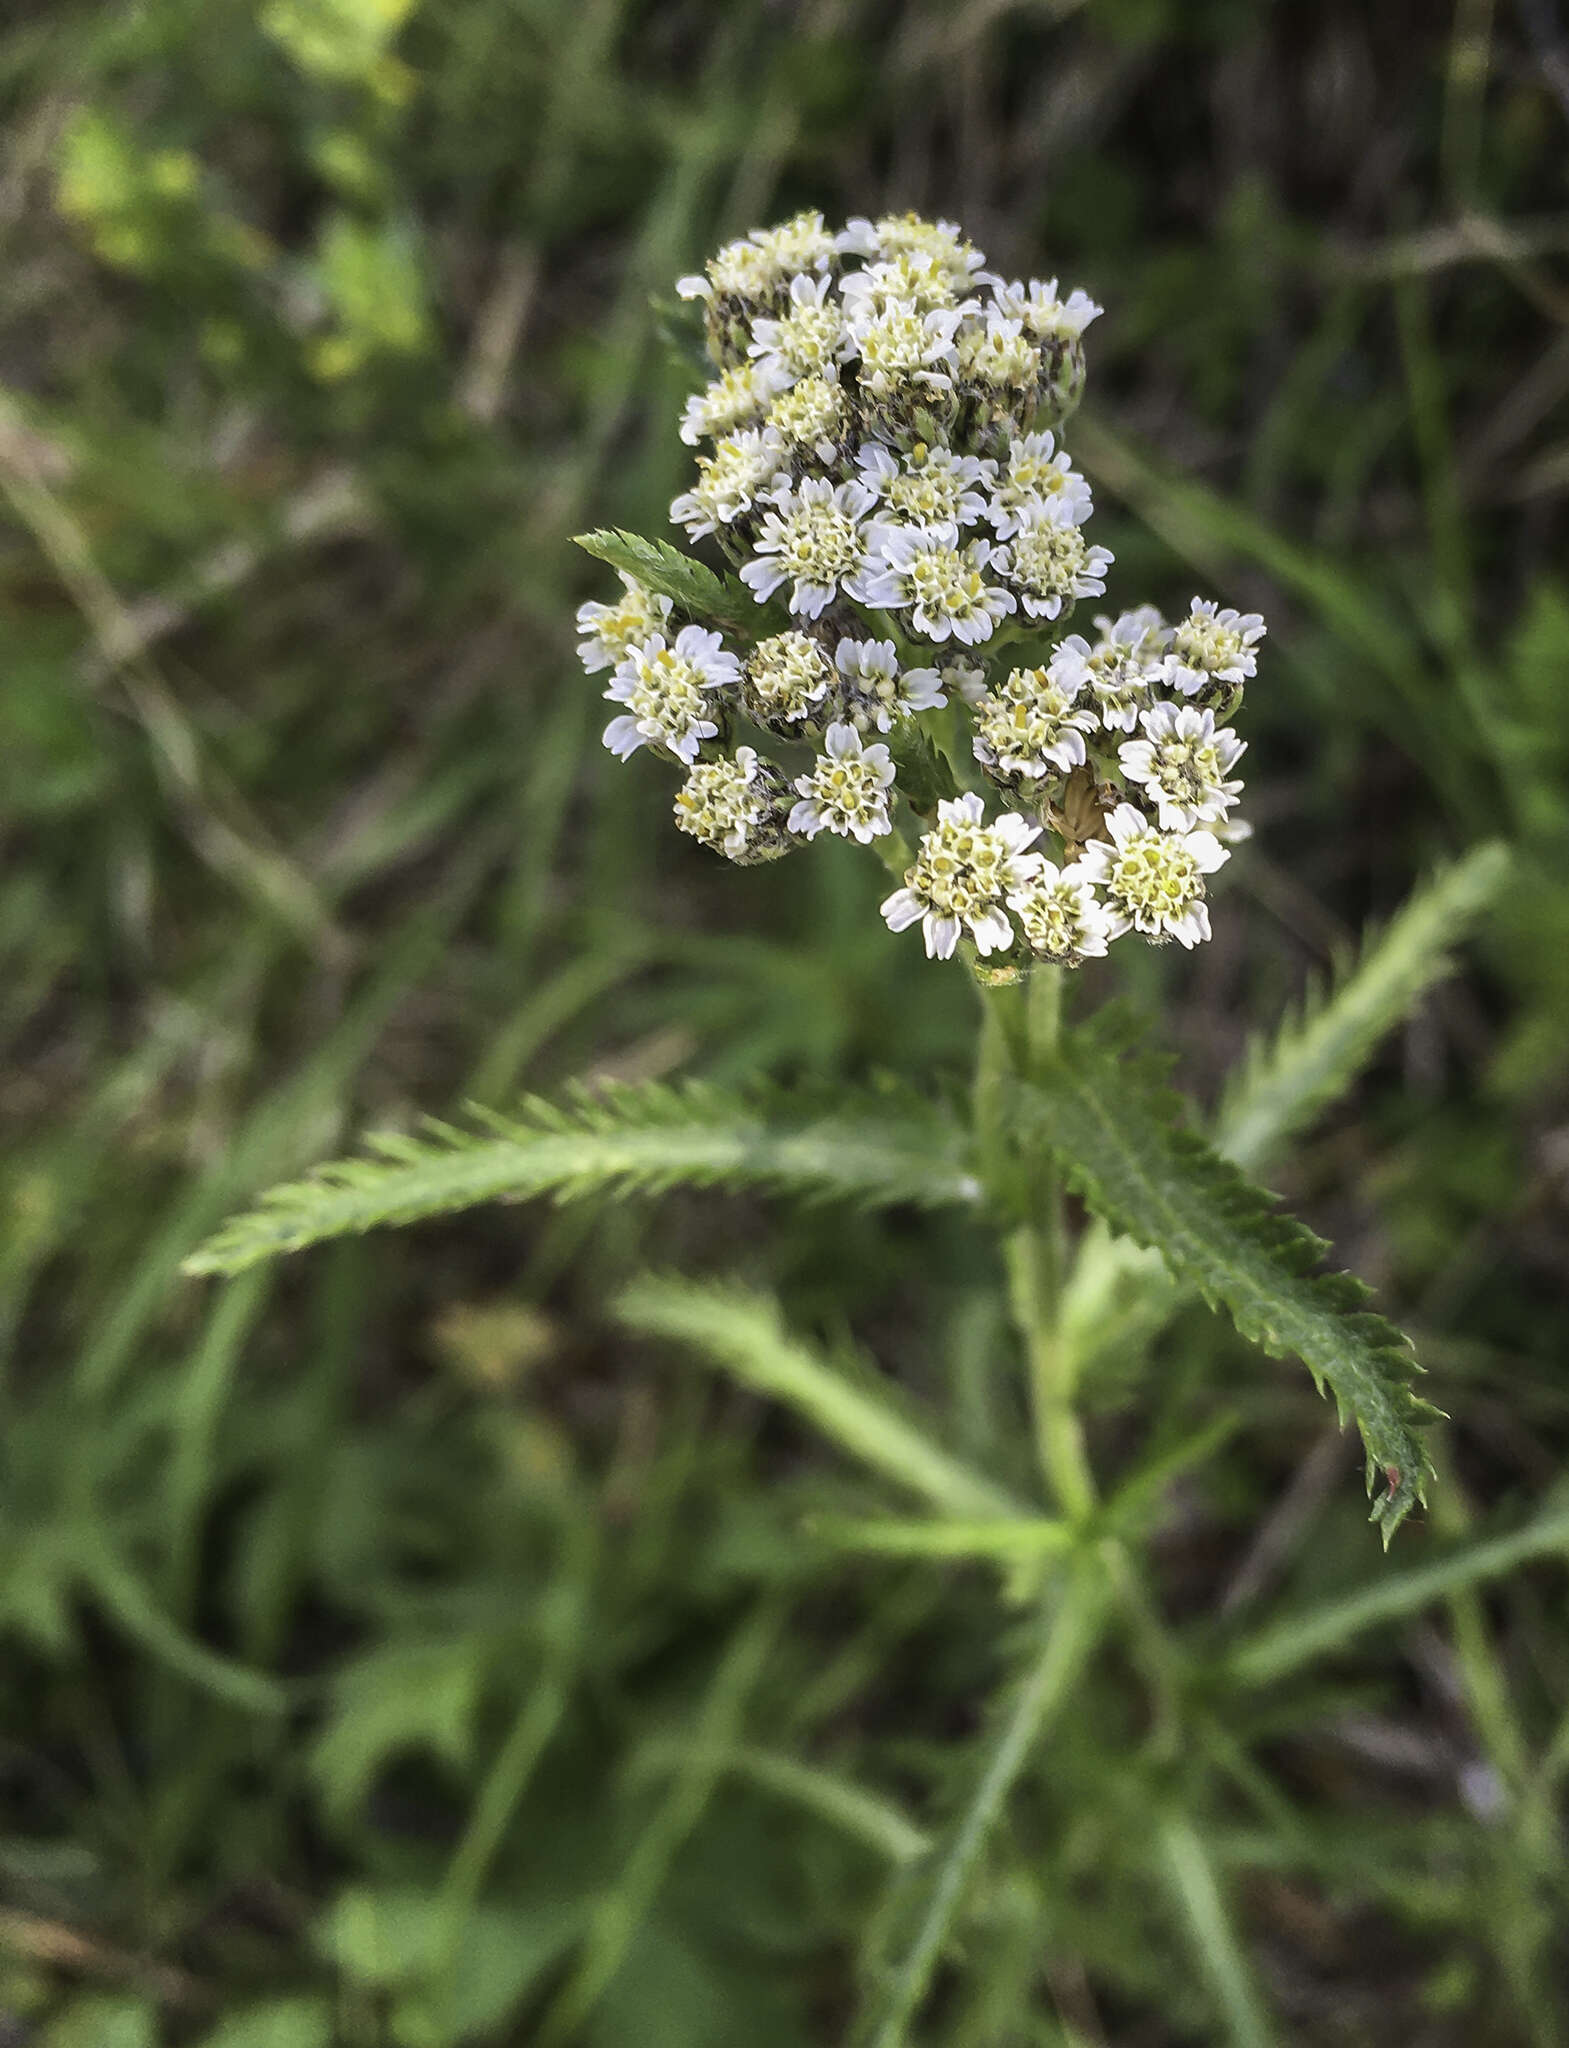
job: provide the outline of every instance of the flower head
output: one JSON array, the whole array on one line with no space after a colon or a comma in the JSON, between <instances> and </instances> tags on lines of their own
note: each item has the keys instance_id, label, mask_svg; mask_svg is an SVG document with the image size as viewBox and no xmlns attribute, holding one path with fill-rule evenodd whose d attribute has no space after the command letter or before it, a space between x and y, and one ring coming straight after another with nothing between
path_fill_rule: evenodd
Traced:
<instances>
[{"instance_id":1,"label":"flower head","mask_svg":"<svg viewBox=\"0 0 1569 2048\"><path fill-rule=\"evenodd\" d=\"M824 464L834 462L840 444L848 438L851 422L849 399L836 375L807 375L773 400L766 417L766 428L792 452L806 451Z\"/></svg>"},{"instance_id":2,"label":"flower head","mask_svg":"<svg viewBox=\"0 0 1569 2048\"><path fill-rule=\"evenodd\" d=\"M827 478L808 477L798 486L777 489L754 545L754 558L741 569L741 576L761 603L787 582L792 586L787 600L790 611L811 618L819 617L840 588L853 585L866 567L868 556L863 521L876 503L872 493L860 482L847 482L835 487Z\"/></svg>"},{"instance_id":3,"label":"flower head","mask_svg":"<svg viewBox=\"0 0 1569 2048\"><path fill-rule=\"evenodd\" d=\"M1152 703L1152 683L1160 672L1161 651L1169 635L1154 607L1143 607L1112 620L1102 615L1094 620L1100 635L1093 644L1079 635L1069 635L1060 642L1051 659L1052 672L1064 682L1086 690L1106 731L1134 732L1142 712Z\"/></svg>"},{"instance_id":4,"label":"flower head","mask_svg":"<svg viewBox=\"0 0 1569 2048\"><path fill-rule=\"evenodd\" d=\"M1246 746L1230 728L1216 729L1213 711L1161 701L1141 714L1141 737L1123 743L1118 750L1124 778L1143 787L1145 800L1155 802L1162 831L1184 832L1223 820L1242 792L1241 780L1226 778Z\"/></svg>"},{"instance_id":5,"label":"flower head","mask_svg":"<svg viewBox=\"0 0 1569 2048\"><path fill-rule=\"evenodd\" d=\"M1056 281L1030 281L1029 285L998 283L994 288L994 304L1000 317L1017 320L1039 351L1039 375L1030 400L1030 410L1042 426L1059 424L1072 414L1082 396L1085 378L1084 330L1101 310L1082 290L1074 290L1065 301L1059 298Z\"/></svg>"},{"instance_id":6,"label":"flower head","mask_svg":"<svg viewBox=\"0 0 1569 2048\"><path fill-rule=\"evenodd\" d=\"M625 595L616 603L586 602L579 607L575 618L582 637L577 652L589 674L618 666L632 648L665 628L673 609L671 598L648 590L627 572L619 572Z\"/></svg>"},{"instance_id":7,"label":"flower head","mask_svg":"<svg viewBox=\"0 0 1569 2048\"><path fill-rule=\"evenodd\" d=\"M1266 630L1261 614L1241 614L1234 609L1218 609L1214 601L1195 598L1189 615L1174 626L1170 645L1175 685L1186 695L1193 695L1216 683L1241 684L1257 672L1256 643L1263 638Z\"/></svg>"},{"instance_id":8,"label":"flower head","mask_svg":"<svg viewBox=\"0 0 1569 2048\"><path fill-rule=\"evenodd\" d=\"M685 403L680 428L680 438L688 445L696 446L704 437L725 435L761 422L774 398L789 380L777 367L748 362L727 367L702 393L695 394Z\"/></svg>"},{"instance_id":9,"label":"flower head","mask_svg":"<svg viewBox=\"0 0 1569 2048\"><path fill-rule=\"evenodd\" d=\"M908 255L927 258L941 266L956 285L963 287L983 275L984 256L965 239L960 228L950 221L930 221L908 212L898 215L884 215L874 222L863 218L852 218L836 240L839 251L886 262Z\"/></svg>"},{"instance_id":10,"label":"flower head","mask_svg":"<svg viewBox=\"0 0 1569 2048\"><path fill-rule=\"evenodd\" d=\"M851 321L844 346L847 357L853 360L857 381L864 391L879 399L900 393L911 386L947 391L957 359L953 338L962 318L957 308L925 310L909 302L895 302L867 318Z\"/></svg>"},{"instance_id":11,"label":"flower head","mask_svg":"<svg viewBox=\"0 0 1569 2048\"><path fill-rule=\"evenodd\" d=\"M884 900L881 913L894 932L921 921L928 958L951 958L966 925L983 957L1012 944L1013 933L1005 908L1009 897L1023 887L1039 868L1040 857L1027 851L1041 831L1016 813L1005 813L988 825L980 797L968 794L938 803L938 822L924 834L903 887Z\"/></svg>"},{"instance_id":12,"label":"flower head","mask_svg":"<svg viewBox=\"0 0 1569 2048\"><path fill-rule=\"evenodd\" d=\"M707 263L705 274L681 277L675 287L680 297L711 302L728 297L763 304L776 294L782 281L805 271L828 271L836 257L835 237L827 232L819 212L804 212L774 228L755 231L724 246Z\"/></svg>"},{"instance_id":13,"label":"flower head","mask_svg":"<svg viewBox=\"0 0 1569 2048\"><path fill-rule=\"evenodd\" d=\"M838 644L835 660L840 680L837 699L841 717L864 732L872 728L887 733L896 721L944 706L946 698L938 672L931 667L900 670L893 640L858 640L846 638Z\"/></svg>"},{"instance_id":14,"label":"flower head","mask_svg":"<svg viewBox=\"0 0 1569 2048\"><path fill-rule=\"evenodd\" d=\"M1001 553L980 539L961 546L958 528L948 523L905 527L877 526L872 534L876 558L856 595L873 606L911 609L916 631L938 644L953 638L972 646L989 639L1001 618L1016 609L1014 593L988 578Z\"/></svg>"},{"instance_id":15,"label":"flower head","mask_svg":"<svg viewBox=\"0 0 1569 2048\"><path fill-rule=\"evenodd\" d=\"M1226 849L1209 831L1164 832L1132 804L1119 804L1105 821L1111 840L1095 839L1084 848L1077 864L1081 875L1104 888L1109 937L1133 929L1158 943L1174 937L1187 949L1211 937L1203 879L1230 858Z\"/></svg>"},{"instance_id":16,"label":"flower head","mask_svg":"<svg viewBox=\"0 0 1569 2048\"><path fill-rule=\"evenodd\" d=\"M788 455L779 435L767 427L745 429L720 437L712 456L698 456L698 483L671 502L670 515L694 539L734 523L758 499L776 487Z\"/></svg>"},{"instance_id":17,"label":"flower head","mask_svg":"<svg viewBox=\"0 0 1569 2048\"><path fill-rule=\"evenodd\" d=\"M743 744L734 755L692 765L674 800L674 817L677 827L736 863L750 865L773 859L788 851L791 844L782 823L783 800L787 793L783 775Z\"/></svg>"},{"instance_id":18,"label":"flower head","mask_svg":"<svg viewBox=\"0 0 1569 2048\"><path fill-rule=\"evenodd\" d=\"M759 723L776 731L804 730L816 722L835 679L835 671L820 643L805 633L793 630L761 640L746 662L741 697L743 708Z\"/></svg>"},{"instance_id":19,"label":"flower head","mask_svg":"<svg viewBox=\"0 0 1569 2048\"><path fill-rule=\"evenodd\" d=\"M1036 956L1067 966L1076 966L1086 958L1105 956L1111 936L1110 921L1081 865L1072 863L1062 868L1044 859L1033 876L1009 896L1009 905L1018 918L1023 939Z\"/></svg>"},{"instance_id":20,"label":"flower head","mask_svg":"<svg viewBox=\"0 0 1569 2048\"><path fill-rule=\"evenodd\" d=\"M628 652L605 694L610 700L627 706L627 714L613 719L604 731L604 743L621 759L649 743L689 764L695 759L703 740L718 735L718 723L706 715L711 705L706 693L740 682L740 660L722 647L720 635L692 624L682 628L671 646L660 632Z\"/></svg>"},{"instance_id":21,"label":"flower head","mask_svg":"<svg viewBox=\"0 0 1569 2048\"><path fill-rule=\"evenodd\" d=\"M991 496L990 517L1000 540L1015 533L1023 521L1050 502L1064 506L1073 524L1082 525L1091 515L1093 507L1089 485L1049 430L1016 437L1010 445Z\"/></svg>"},{"instance_id":22,"label":"flower head","mask_svg":"<svg viewBox=\"0 0 1569 2048\"><path fill-rule=\"evenodd\" d=\"M1094 731L1098 722L1094 708L1074 702L1077 692L1048 667L1014 668L1000 684L983 695L976 706L974 756L994 778L1005 782L1036 781L1054 773L1065 774L1086 761L1085 735Z\"/></svg>"},{"instance_id":23,"label":"flower head","mask_svg":"<svg viewBox=\"0 0 1569 2048\"><path fill-rule=\"evenodd\" d=\"M1026 332L1040 343L1056 339L1081 340L1086 327L1104 311L1081 289L1074 289L1065 301L1058 297L1057 279L1047 281L1031 280L1027 284L997 282L992 295L999 312L1005 317L1019 320Z\"/></svg>"},{"instance_id":24,"label":"flower head","mask_svg":"<svg viewBox=\"0 0 1569 2048\"><path fill-rule=\"evenodd\" d=\"M1096 615L1094 622L1103 639L1127 648L1130 654L1152 669L1158 665L1172 637L1172 630L1165 622L1157 607L1147 604L1122 613L1114 621L1103 615Z\"/></svg>"},{"instance_id":25,"label":"flower head","mask_svg":"<svg viewBox=\"0 0 1569 2048\"><path fill-rule=\"evenodd\" d=\"M966 379L997 390L1028 390L1038 379L1040 367L1039 352L1019 321L1007 319L994 311L988 314L983 325L968 328L959 338L957 348L959 374Z\"/></svg>"},{"instance_id":26,"label":"flower head","mask_svg":"<svg viewBox=\"0 0 1569 2048\"><path fill-rule=\"evenodd\" d=\"M704 273L684 276L676 281L677 295L684 299L699 299L710 305L730 297L744 302L767 303L779 281L777 260L748 236L722 246L708 262Z\"/></svg>"},{"instance_id":27,"label":"flower head","mask_svg":"<svg viewBox=\"0 0 1569 2048\"><path fill-rule=\"evenodd\" d=\"M846 722L829 725L825 737L825 751L812 772L797 779L795 786L800 798L789 814L789 830L810 839L822 830L866 844L891 829L888 794L896 774L885 744L864 745L858 728Z\"/></svg>"},{"instance_id":28,"label":"flower head","mask_svg":"<svg viewBox=\"0 0 1569 2048\"><path fill-rule=\"evenodd\" d=\"M840 359L845 331L844 315L828 275L810 276L802 273L791 280L787 309L777 318L760 317L755 323L749 354L757 360L759 369L790 383L806 376L831 373Z\"/></svg>"},{"instance_id":29,"label":"flower head","mask_svg":"<svg viewBox=\"0 0 1569 2048\"><path fill-rule=\"evenodd\" d=\"M837 239L825 226L821 212L805 209L788 220L769 229L752 231L751 239L775 264L781 276L812 270L824 271L832 267L837 253Z\"/></svg>"},{"instance_id":30,"label":"flower head","mask_svg":"<svg viewBox=\"0 0 1569 2048\"><path fill-rule=\"evenodd\" d=\"M902 459L878 442L868 442L862 445L857 459L863 480L876 494L885 512L904 524L948 524L959 528L976 524L987 514L987 500L983 493L996 479L996 464L970 456L956 456L950 449L919 444Z\"/></svg>"},{"instance_id":31,"label":"flower head","mask_svg":"<svg viewBox=\"0 0 1569 2048\"><path fill-rule=\"evenodd\" d=\"M923 312L956 306L962 287L949 264L930 250L905 249L887 260L869 262L864 268L847 273L840 281L841 296L849 319L864 322L895 304L911 304Z\"/></svg>"},{"instance_id":32,"label":"flower head","mask_svg":"<svg viewBox=\"0 0 1569 2048\"><path fill-rule=\"evenodd\" d=\"M580 610L581 654L591 670L614 669L606 744L623 756L644 745L687 769L675 810L681 829L736 862L764 861L819 835L891 843L897 752L925 827L902 885L882 905L894 930L921 922L929 955L949 958L965 937L982 956L1010 948L1004 979L1033 957L1076 966L1125 932L1192 945L1209 934L1204 881L1248 830L1236 813L1242 742L1225 723L1254 669L1263 620L1198 600L1174 628L1150 606L1095 620L1094 633L1062 635L1070 607L1103 591L1112 555L1087 537L1093 496L1059 437L1085 386L1085 331L1101 310L1083 291L997 278L954 223L898 213L853 221L837 236L809 211L729 243L677 290L701 303L714 381L685 404L680 432L701 453L670 514L693 541L711 537L762 607L744 662L701 626L675 623L733 603L711 572L659 575L684 609L626 576L621 600ZM806 772L785 772L731 740L732 717L819 751ZM990 820L978 794L938 795L964 773L964 725L977 769L1010 806Z\"/></svg>"},{"instance_id":33,"label":"flower head","mask_svg":"<svg viewBox=\"0 0 1569 2048\"><path fill-rule=\"evenodd\" d=\"M1073 517L1071 505L1059 497L1020 510L1020 521L1010 541L996 551L995 562L1018 592L1023 609L1034 618L1054 619L1080 597L1105 593L1104 571L1114 559L1109 549L1088 544Z\"/></svg>"}]
</instances>

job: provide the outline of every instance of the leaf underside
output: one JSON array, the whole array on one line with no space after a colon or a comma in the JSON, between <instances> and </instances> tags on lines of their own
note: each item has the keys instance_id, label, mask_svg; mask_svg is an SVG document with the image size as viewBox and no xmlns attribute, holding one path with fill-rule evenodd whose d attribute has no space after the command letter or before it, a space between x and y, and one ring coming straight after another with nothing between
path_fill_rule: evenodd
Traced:
<instances>
[{"instance_id":1,"label":"leaf underside","mask_svg":"<svg viewBox=\"0 0 1569 2048\"><path fill-rule=\"evenodd\" d=\"M373 1133L364 1140L367 1156L339 1160L262 1195L254 1207L234 1217L185 1262L188 1274L236 1274L266 1259L330 1239L501 1201L548 1195L561 1202L611 1194L656 1193L679 1184L764 1188L808 1198L848 1200L870 1205L974 1205L983 1193L968 1164L966 1136L952 1119L908 1093L872 1090L819 1114L786 1097L748 1099L698 1083L575 1090L563 1107L530 1098L510 1118L474 1110L468 1128L428 1120L417 1134Z\"/></svg>"},{"instance_id":2,"label":"leaf underside","mask_svg":"<svg viewBox=\"0 0 1569 2048\"><path fill-rule=\"evenodd\" d=\"M1327 1246L1197 1135L1174 1122L1176 1100L1150 1065L1122 1043L1117 1025L1098 1024L1073 1033L1035 1084L1019 1084L1015 1097L1020 1137L1038 1143L1052 1156L1070 1184L1113 1228L1160 1252L1176 1277L1195 1286L1212 1307L1226 1309L1242 1334L1276 1356L1297 1355L1334 1395L1342 1421L1355 1418L1365 1444L1369 1492L1381 1472L1386 1483L1372 1510L1386 1543L1414 1504L1423 1498L1430 1465L1418 1430L1438 1413L1415 1393L1416 1363L1406 1340L1392 1324L1366 1307L1370 1290L1350 1274L1319 1271Z\"/></svg>"}]
</instances>

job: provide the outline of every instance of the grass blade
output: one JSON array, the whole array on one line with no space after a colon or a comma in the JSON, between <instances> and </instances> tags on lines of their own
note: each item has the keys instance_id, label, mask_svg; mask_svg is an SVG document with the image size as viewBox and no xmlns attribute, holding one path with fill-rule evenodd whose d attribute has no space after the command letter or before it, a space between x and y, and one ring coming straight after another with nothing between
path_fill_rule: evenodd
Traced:
<instances>
[{"instance_id":1,"label":"grass blade","mask_svg":"<svg viewBox=\"0 0 1569 2048\"><path fill-rule=\"evenodd\" d=\"M719 1768L819 1818L895 1865L917 1861L933 1847L929 1836L910 1821L898 1806L838 1773L770 1749L745 1745L718 1752L713 1760ZM654 1770L675 1768L690 1756L691 1744L673 1739L657 1739L645 1744L638 1760L643 1767Z\"/></svg>"},{"instance_id":2,"label":"grass blade","mask_svg":"<svg viewBox=\"0 0 1569 2048\"><path fill-rule=\"evenodd\" d=\"M1569 1554L1569 1508L1557 1508L1512 1533L1481 1540L1427 1564L1381 1579L1357 1592L1318 1604L1283 1620L1240 1645L1226 1659L1227 1674L1244 1685L1265 1685L1286 1676L1368 1629L1401 1621L1456 1590L1510 1573L1522 1564L1547 1556Z\"/></svg>"},{"instance_id":3,"label":"grass blade","mask_svg":"<svg viewBox=\"0 0 1569 2048\"><path fill-rule=\"evenodd\" d=\"M1169 1882L1187 1921L1200 1969L1208 1980L1224 2018L1226 2035L1235 2048L1270 2048L1277 2037L1264 2009L1252 1971L1226 1907L1209 1852L1189 1819L1173 1816L1163 1822L1159 1835L1161 1859Z\"/></svg>"},{"instance_id":4,"label":"grass blade","mask_svg":"<svg viewBox=\"0 0 1569 2048\"><path fill-rule=\"evenodd\" d=\"M1065 1700L1098 1636L1105 1592L1098 1573L1083 1560L1069 1579L1038 1656L1027 1672L1008 1713L968 1808L931 1874L925 1905L914 1939L882 1998L869 2014L863 2036L868 2048L903 2048L908 2028L925 1996L954 1919L1002 1807L1044 1731Z\"/></svg>"},{"instance_id":5,"label":"grass blade","mask_svg":"<svg viewBox=\"0 0 1569 2048\"><path fill-rule=\"evenodd\" d=\"M817 1541L834 1550L898 1558L916 1557L953 1562L991 1561L1008 1564L1060 1554L1073 1546L1077 1533L1065 1520L1025 1517L988 1521L913 1521L819 1517L807 1524L807 1532Z\"/></svg>"}]
</instances>

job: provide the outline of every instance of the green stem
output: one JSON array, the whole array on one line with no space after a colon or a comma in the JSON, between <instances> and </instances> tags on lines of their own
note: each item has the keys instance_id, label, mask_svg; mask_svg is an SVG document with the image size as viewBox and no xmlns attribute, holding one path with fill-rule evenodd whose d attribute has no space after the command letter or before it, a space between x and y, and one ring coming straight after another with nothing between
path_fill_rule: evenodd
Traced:
<instances>
[{"instance_id":1,"label":"green stem","mask_svg":"<svg viewBox=\"0 0 1569 2048\"><path fill-rule=\"evenodd\" d=\"M904 2048L911 2022L922 2004L955 1917L1005 1801L1056 1713L1061 1709L1099 1636L1104 1618L1105 1587L1093 1559L1084 1557L1071 1569L1036 1659L1025 1675L972 1800L935 1867L922 1916L911 1944L863 2035L871 2048Z\"/></svg>"},{"instance_id":2,"label":"green stem","mask_svg":"<svg viewBox=\"0 0 1569 2048\"><path fill-rule=\"evenodd\" d=\"M1017 1190L1019 1220L1003 1242L1011 1312L1026 1354L1040 1463L1060 1511L1071 1523L1087 1521L1097 1506L1097 1497L1075 1404L1074 1352L1063 1340L1061 1309L1067 1265L1063 1191L1058 1173L1048 1160L1032 1159ZM982 1163L994 1189L1005 1174L1006 1126L1001 1100L1006 1079L1034 1080L1056 1048L1061 1033L1063 978L1061 969L1037 968L1021 986L982 988L986 1012L977 1082L976 1117Z\"/></svg>"},{"instance_id":3,"label":"green stem","mask_svg":"<svg viewBox=\"0 0 1569 2048\"><path fill-rule=\"evenodd\" d=\"M568 1527L560 1576L546 1596L541 1611L545 1636L541 1665L471 1809L468 1823L443 1877L439 1893L437 1945L431 1973L431 1990L439 2010L449 2014L457 2002L465 1941L471 1919L496 1856L568 1708L584 1638L584 1627L597 1551L597 1524L590 1521Z\"/></svg>"}]
</instances>

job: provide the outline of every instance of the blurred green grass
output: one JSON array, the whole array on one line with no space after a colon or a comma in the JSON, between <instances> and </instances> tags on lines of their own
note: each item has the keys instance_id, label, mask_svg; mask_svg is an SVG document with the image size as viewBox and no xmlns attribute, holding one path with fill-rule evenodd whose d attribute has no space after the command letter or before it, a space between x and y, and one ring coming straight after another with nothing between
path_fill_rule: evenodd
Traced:
<instances>
[{"instance_id":1,"label":"blurred green grass","mask_svg":"<svg viewBox=\"0 0 1569 2048\"><path fill-rule=\"evenodd\" d=\"M42 12L0 31L0 475L6 658L0 677L0 1215L0 2034L69 2045L532 2042L543 2026L601 2048L836 2041L903 1922L883 1884L947 1816L1017 1617L973 1570L826 1560L799 1537L802 1514L877 1500L766 1408L619 1328L606 1301L642 1263L732 1273L782 1296L793 1324L957 1414L962 1449L1027 1490L996 1284L983 1244L945 1222L827 1217L691 1196L663 1210L506 1211L341 1248L223 1292L178 1281L179 1261L237 1200L381 1124L591 1075L831 1080L894 1067L935 1086L967 1057L969 997L880 931L872 876L839 849L737 878L666 829L664 783L604 758L570 614L600 582L568 537L595 522L659 531L687 466L672 425L691 371L669 329L672 283L724 235L811 203L834 217L908 203L958 218L1008 274L1060 271L1105 303L1075 452L1094 480L1118 585L1180 605L1196 584L1270 616L1270 675L1251 703L1253 843L1200 959L1147 958L1132 981L1206 1098L1252 1032L1444 853L1499 833L1517 845L1517 883L1476 950L1291 1166L1288 1190L1417 1334L1450 1426L1436 1509L1386 1568L1362 1525L1354 1461L1308 1393L1189 1315L1148 1374L1108 1363L1094 1427L1109 1444L1177 1442L1225 1397L1237 1428L1218 1463L1174 1485L1154 1548L1167 1609L1191 1650L1195 1750L1164 1751L1126 1671L1094 1669L1012 1816L927 2036L960 2045L1271 2039L1311 2041L1560 2042L1569 2031L1562 1809L1569 1722L1562 1564L1504 1551L1486 1582L1421 1579L1454 1539L1554 1528L1564 1499L1569 1005L1569 182L1551 10L1122 0L1056 5L306 0L152 0ZM1223 1628L1253 1642L1257 1679L1225 1679ZM1395 1584L1378 1627L1351 1633L1363 1592Z\"/></svg>"}]
</instances>

